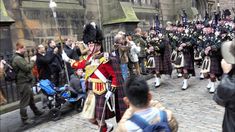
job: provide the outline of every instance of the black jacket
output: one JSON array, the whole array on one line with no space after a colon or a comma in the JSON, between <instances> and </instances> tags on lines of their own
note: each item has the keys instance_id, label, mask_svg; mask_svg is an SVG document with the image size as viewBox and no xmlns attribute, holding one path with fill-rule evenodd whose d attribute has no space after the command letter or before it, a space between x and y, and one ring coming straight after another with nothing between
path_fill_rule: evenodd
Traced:
<instances>
[{"instance_id":1,"label":"black jacket","mask_svg":"<svg viewBox=\"0 0 235 132\"><path fill-rule=\"evenodd\" d=\"M225 74L222 79L220 83L217 88L217 90L214 96L214 99L216 103L220 105L225 107L225 110L223 124L223 132L235 132L235 70L234 66L232 70L229 74Z\"/></svg>"},{"instance_id":2,"label":"black jacket","mask_svg":"<svg viewBox=\"0 0 235 132\"><path fill-rule=\"evenodd\" d=\"M76 48L72 49L68 46L66 44L64 47L64 50L68 57L75 60L79 60L79 58L81 54L80 50ZM66 63L68 71L69 76L73 74L74 72L74 71L71 66L70 63Z\"/></svg>"},{"instance_id":3,"label":"black jacket","mask_svg":"<svg viewBox=\"0 0 235 132\"><path fill-rule=\"evenodd\" d=\"M62 65L63 67L62 58L60 54L55 54L55 56L49 64L50 69L52 74L57 73L62 71ZM54 48L48 47L47 53L46 54L50 55L48 56L52 55L54 50L52 49Z\"/></svg>"},{"instance_id":4,"label":"black jacket","mask_svg":"<svg viewBox=\"0 0 235 132\"><path fill-rule=\"evenodd\" d=\"M44 79L49 79L50 81L51 77L51 71L49 65L52 62L56 55L52 53L53 54L46 53L48 54L44 55L37 53L36 56L37 56L36 63L38 69L39 75L39 80Z\"/></svg>"}]
</instances>

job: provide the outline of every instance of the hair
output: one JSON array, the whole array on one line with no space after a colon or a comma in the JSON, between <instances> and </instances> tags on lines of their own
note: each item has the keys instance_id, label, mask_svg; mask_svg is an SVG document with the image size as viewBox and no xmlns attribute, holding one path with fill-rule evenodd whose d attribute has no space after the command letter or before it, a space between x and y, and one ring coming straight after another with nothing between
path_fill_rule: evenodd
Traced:
<instances>
[{"instance_id":1,"label":"hair","mask_svg":"<svg viewBox=\"0 0 235 132\"><path fill-rule=\"evenodd\" d=\"M50 46L50 44L53 40L54 39L49 39L47 42L48 46Z\"/></svg>"},{"instance_id":2,"label":"hair","mask_svg":"<svg viewBox=\"0 0 235 132\"><path fill-rule=\"evenodd\" d=\"M16 50L18 50L24 48L25 45L23 43L19 42L17 42L16 45Z\"/></svg>"},{"instance_id":3,"label":"hair","mask_svg":"<svg viewBox=\"0 0 235 132\"><path fill-rule=\"evenodd\" d=\"M146 106L148 103L148 98L149 88L146 81L142 78L137 76L133 76L129 78L126 83L126 88L124 90L126 96L129 100L131 104L132 104L136 107L138 108L142 108Z\"/></svg>"},{"instance_id":4,"label":"hair","mask_svg":"<svg viewBox=\"0 0 235 132\"><path fill-rule=\"evenodd\" d=\"M120 43L120 41L125 37L123 35L119 34L117 34L114 38L114 42L116 43Z\"/></svg>"},{"instance_id":5,"label":"hair","mask_svg":"<svg viewBox=\"0 0 235 132\"><path fill-rule=\"evenodd\" d=\"M135 33L141 33L141 28L136 28L135 31Z\"/></svg>"}]
</instances>

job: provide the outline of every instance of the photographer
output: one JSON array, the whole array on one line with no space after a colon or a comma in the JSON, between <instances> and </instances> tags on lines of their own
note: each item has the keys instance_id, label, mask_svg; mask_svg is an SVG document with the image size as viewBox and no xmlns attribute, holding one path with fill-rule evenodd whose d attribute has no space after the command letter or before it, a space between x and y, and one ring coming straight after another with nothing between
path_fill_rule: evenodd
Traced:
<instances>
[{"instance_id":1,"label":"photographer","mask_svg":"<svg viewBox=\"0 0 235 132\"><path fill-rule=\"evenodd\" d=\"M78 47L72 40L73 39L67 38L65 40L64 51L69 58L75 60L79 60L79 58L81 55L81 53ZM66 63L68 71L69 76L71 76L74 72L74 71L71 66L70 63Z\"/></svg>"},{"instance_id":2,"label":"photographer","mask_svg":"<svg viewBox=\"0 0 235 132\"><path fill-rule=\"evenodd\" d=\"M55 85L56 86L60 85L59 84L59 74L62 70L62 58L60 54L59 53L59 49L61 49L61 46L58 44L57 46L54 40L49 40L48 42L48 46L47 53L45 54L52 55L55 53L56 53L54 58L53 59L49 64L50 69L51 71L51 75L52 81Z\"/></svg>"}]
</instances>

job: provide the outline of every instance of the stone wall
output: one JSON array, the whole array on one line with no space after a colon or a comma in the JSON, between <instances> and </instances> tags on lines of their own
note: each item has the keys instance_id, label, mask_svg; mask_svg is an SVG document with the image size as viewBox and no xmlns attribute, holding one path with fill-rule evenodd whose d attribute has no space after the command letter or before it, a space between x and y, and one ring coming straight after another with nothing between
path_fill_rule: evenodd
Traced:
<instances>
[{"instance_id":1,"label":"stone wall","mask_svg":"<svg viewBox=\"0 0 235 132\"><path fill-rule=\"evenodd\" d=\"M71 36L76 39L81 39L83 29L84 21L84 9L77 0L72 0L66 1L60 0L56 0L57 6L56 13L57 11L58 28L57 28L51 9L49 7L49 0L37 0L31 1L23 0L19 1L11 0L4 0L5 5L8 13L16 22L11 26L11 35L12 41L14 46L17 41L21 41L30 47L34 46L37 44L45 43L46 40L51 39L59 39L59 33L61 34L63 39L68 36Z\"/></svg>"}]
</instances>

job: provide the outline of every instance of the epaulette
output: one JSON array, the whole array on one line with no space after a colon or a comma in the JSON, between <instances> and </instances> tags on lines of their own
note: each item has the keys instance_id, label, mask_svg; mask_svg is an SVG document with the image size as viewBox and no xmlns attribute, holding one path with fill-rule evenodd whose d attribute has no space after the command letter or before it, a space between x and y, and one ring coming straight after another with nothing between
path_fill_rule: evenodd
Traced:
<instances>
[{"instance_id":1,"label":"epaulette","mask_svg":"<svg viewBox=\"0 0 235 132\"><path fill-rule=\"evenodd\" d=\"M99 60L101 61L99 62L104 64L108 62L109 60L109 59L105 57L101 57Z\"/></svg>"}]
</instances>

